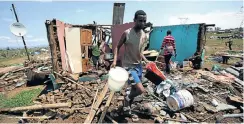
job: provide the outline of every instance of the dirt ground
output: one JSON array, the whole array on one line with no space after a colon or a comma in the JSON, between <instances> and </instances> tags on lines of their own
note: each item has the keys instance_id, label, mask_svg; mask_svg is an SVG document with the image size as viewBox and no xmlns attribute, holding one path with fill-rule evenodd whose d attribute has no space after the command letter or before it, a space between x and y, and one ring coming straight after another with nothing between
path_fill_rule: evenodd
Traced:
<instances>
[{"instance_id":1,"label":"dirt ground","mask_svg":"<svg viewBox=\"0 0 244 124\"><path fill-rule=\"evenodd\" d=\"M10 91L8 91L5 95L8 97L6 98L10 98L17 95L18 94L23 91L26 91L39 88L43 89L45 87L41 85L42 86L36 86L28 87L22 86L24 87L15 88L14 90Z\"/></svg>"},{"instance_id":2,"label":"dirt ground","mask_svg":"<svg viewBox=\"0 0 244 124\"><path fill-rule=\"evenodd\" d=\"M20 120L18 118L10 117L12 116L0 114L0 123L16 123Z\"/></svg>"},{"instance_id":3,"label":"dirt ground","mask_svg":"<svg viewBox=\"0 0 244 124\"><path fill-rule=\"evenodd\" d=\"M2 59L0 61L0 67L4 67L16 64L20 64L24 62L27 58L28 57L18 57L14 58Z\"/></svg>"},{"instance_id":4,"label":"dirt ground","mask_svg":"<svg viewBox=\"0 0 244 124\"><path fill-rule=\"evenodd\" d=\"M229 50L228 46L225 45L225 42L229 40L227 39L222 40L214 39L209 39L209 36L218 36L218 34L213 34L209 33L208 35L207 33L207 36L205 48L206 53L205 54L205 58L207 58L209 56L214 54L219 51L222 51ZM240 61L240 59L234 58L230 58L230 61L229 59L228 64L224 64L213 61L206 61L206 59L205 60L203 68L210 68L215 64L217 64L221 66L222 67L228 67L234 64L235 62ZM233 39L233 42L232 49L238 51L243 50L243 39ZM227 34L221 34L224 35L229 35Z\"/></svg>"}]
</instances>

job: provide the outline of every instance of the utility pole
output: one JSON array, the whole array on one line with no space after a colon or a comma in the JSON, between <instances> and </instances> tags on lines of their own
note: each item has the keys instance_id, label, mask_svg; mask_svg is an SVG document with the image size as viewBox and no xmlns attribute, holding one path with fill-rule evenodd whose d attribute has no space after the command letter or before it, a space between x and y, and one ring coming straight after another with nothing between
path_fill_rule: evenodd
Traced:
<instances>
[{"instance_id":1,"label":"utility pole","mask_svg":"<svg viewBox=\"0 0 244 124\"><path fill-rule=\"evenodd\" d=\"M23 41L23 42L26 52L29 62L30 60L30 59L29 55L25 41L24 36L21 36ZM18 21L19 23L18 17L15 10L14 4L12 4L12 6L17 23Z\"/></svg>"},{"instance_id":2,"label":"utility pole","mask_svg":"<svg viewBox=\"0 0 244 124\"><path fill-rule=\"evenodd\" d=\"M178 19L180 19L181 23L181 24L185 24L187 22L188 18L183 18L179 17Z\"/></svg>"}]
</instances>

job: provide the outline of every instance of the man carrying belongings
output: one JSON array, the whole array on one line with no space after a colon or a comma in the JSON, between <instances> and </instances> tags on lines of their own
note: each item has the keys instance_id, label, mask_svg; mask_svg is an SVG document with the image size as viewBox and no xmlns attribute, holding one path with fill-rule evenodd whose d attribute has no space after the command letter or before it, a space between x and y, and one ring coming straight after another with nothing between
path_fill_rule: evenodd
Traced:
<instances>
[{"instance_id":1,"label":"man carrying belongings","mask_svg":"<svg viewBox=\"0 0 244 124\"><path fill-rule=\"evenodd\" d=\"M132 104L134 98L146 91L145 90L142 84L141 77L142 79L142 70L143 72L142 65L142 59L147 63L149 62L148 61L143 54L143 52L147 44L146 45L147 38L145 33L143 30L145 26L147 17L145 12L142 10L138 10L135 14L134 18L135 26L132 28L128 29L123 33L119 42L116 48L115 49L114 57L114 61L111 67L115 67L117 63L116 64L118 54L121 47L123 44L125 47L124 58L122 62L122 67L124 67L129 73L129 78L128 82L131 86L131 90L129 94L125 96L123 109L125 114L132 116L131 115L130 105ZM138 117L136 115L132 117L134 118Z\"/></svg>"}]
</instances>

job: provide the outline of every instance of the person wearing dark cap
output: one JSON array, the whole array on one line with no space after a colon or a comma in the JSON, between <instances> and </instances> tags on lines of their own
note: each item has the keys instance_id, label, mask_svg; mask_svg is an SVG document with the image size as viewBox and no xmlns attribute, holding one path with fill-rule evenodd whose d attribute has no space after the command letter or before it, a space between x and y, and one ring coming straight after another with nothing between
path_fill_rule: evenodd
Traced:
<instances>
[{"instance_id":1,"label":"person wearing dark cap","mask_svg":"<svg viewBox=\"0 0 244 124\"><path fill-rule=\"evenodd\" d=\"M169 29L167 32L167 36L165 36L162 44L161 49L162 50L160 54L163 54L164 56L166 67L166 72L169 73L170 73L170 61L172 56L175 56L175 58L177 54L176 53L175 40L173 36L172 37L171 32Z\"/></svg>"},{"instance_id":2,"label":"person wearing dark cap","mask_svg":"<svg viewBox=\"0 0 244 124\"><path fill-rule=\"evenodd\" d=\"M143 54L143 52L147 44L147 37L144 31L143 30L145 27L147 17L145 12L143 10L139 10L135 13L134 20L135 24L133 28L128 29L123 33L121 38L117 46L114 51L115 51L114 56L114 61L111 67L115 67L116 66L117 56L122 45L126 46L125 47L124 58L122 61L122 67L126 69L129 73L129 78L128 82L131 87L130 93L128 93L125 97L124 102L124 106L123 108L124 112L130 115L131 114L130 107L130 106L132 102L135 97L142 94L145 90L142 84L142 79L141 81L142 75L142 59L147 63L148 61Z\"/></svg>"}]
</instances>

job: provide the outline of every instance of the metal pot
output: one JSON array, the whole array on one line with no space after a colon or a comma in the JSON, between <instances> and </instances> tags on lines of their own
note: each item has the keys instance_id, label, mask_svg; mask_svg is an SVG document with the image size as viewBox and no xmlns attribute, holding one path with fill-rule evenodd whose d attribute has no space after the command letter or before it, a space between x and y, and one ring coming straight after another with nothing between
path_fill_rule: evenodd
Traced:
<instances>
[{"instance_id":1,"label":"metal pot","mask_svg":"<svg viewBox=\"0 0 244 124\"><path fill-rule=\"evenodd\" d=\"M113 53L105 53L104 59L107 60L113 59Z\"/></svg>"}]
</instances>

